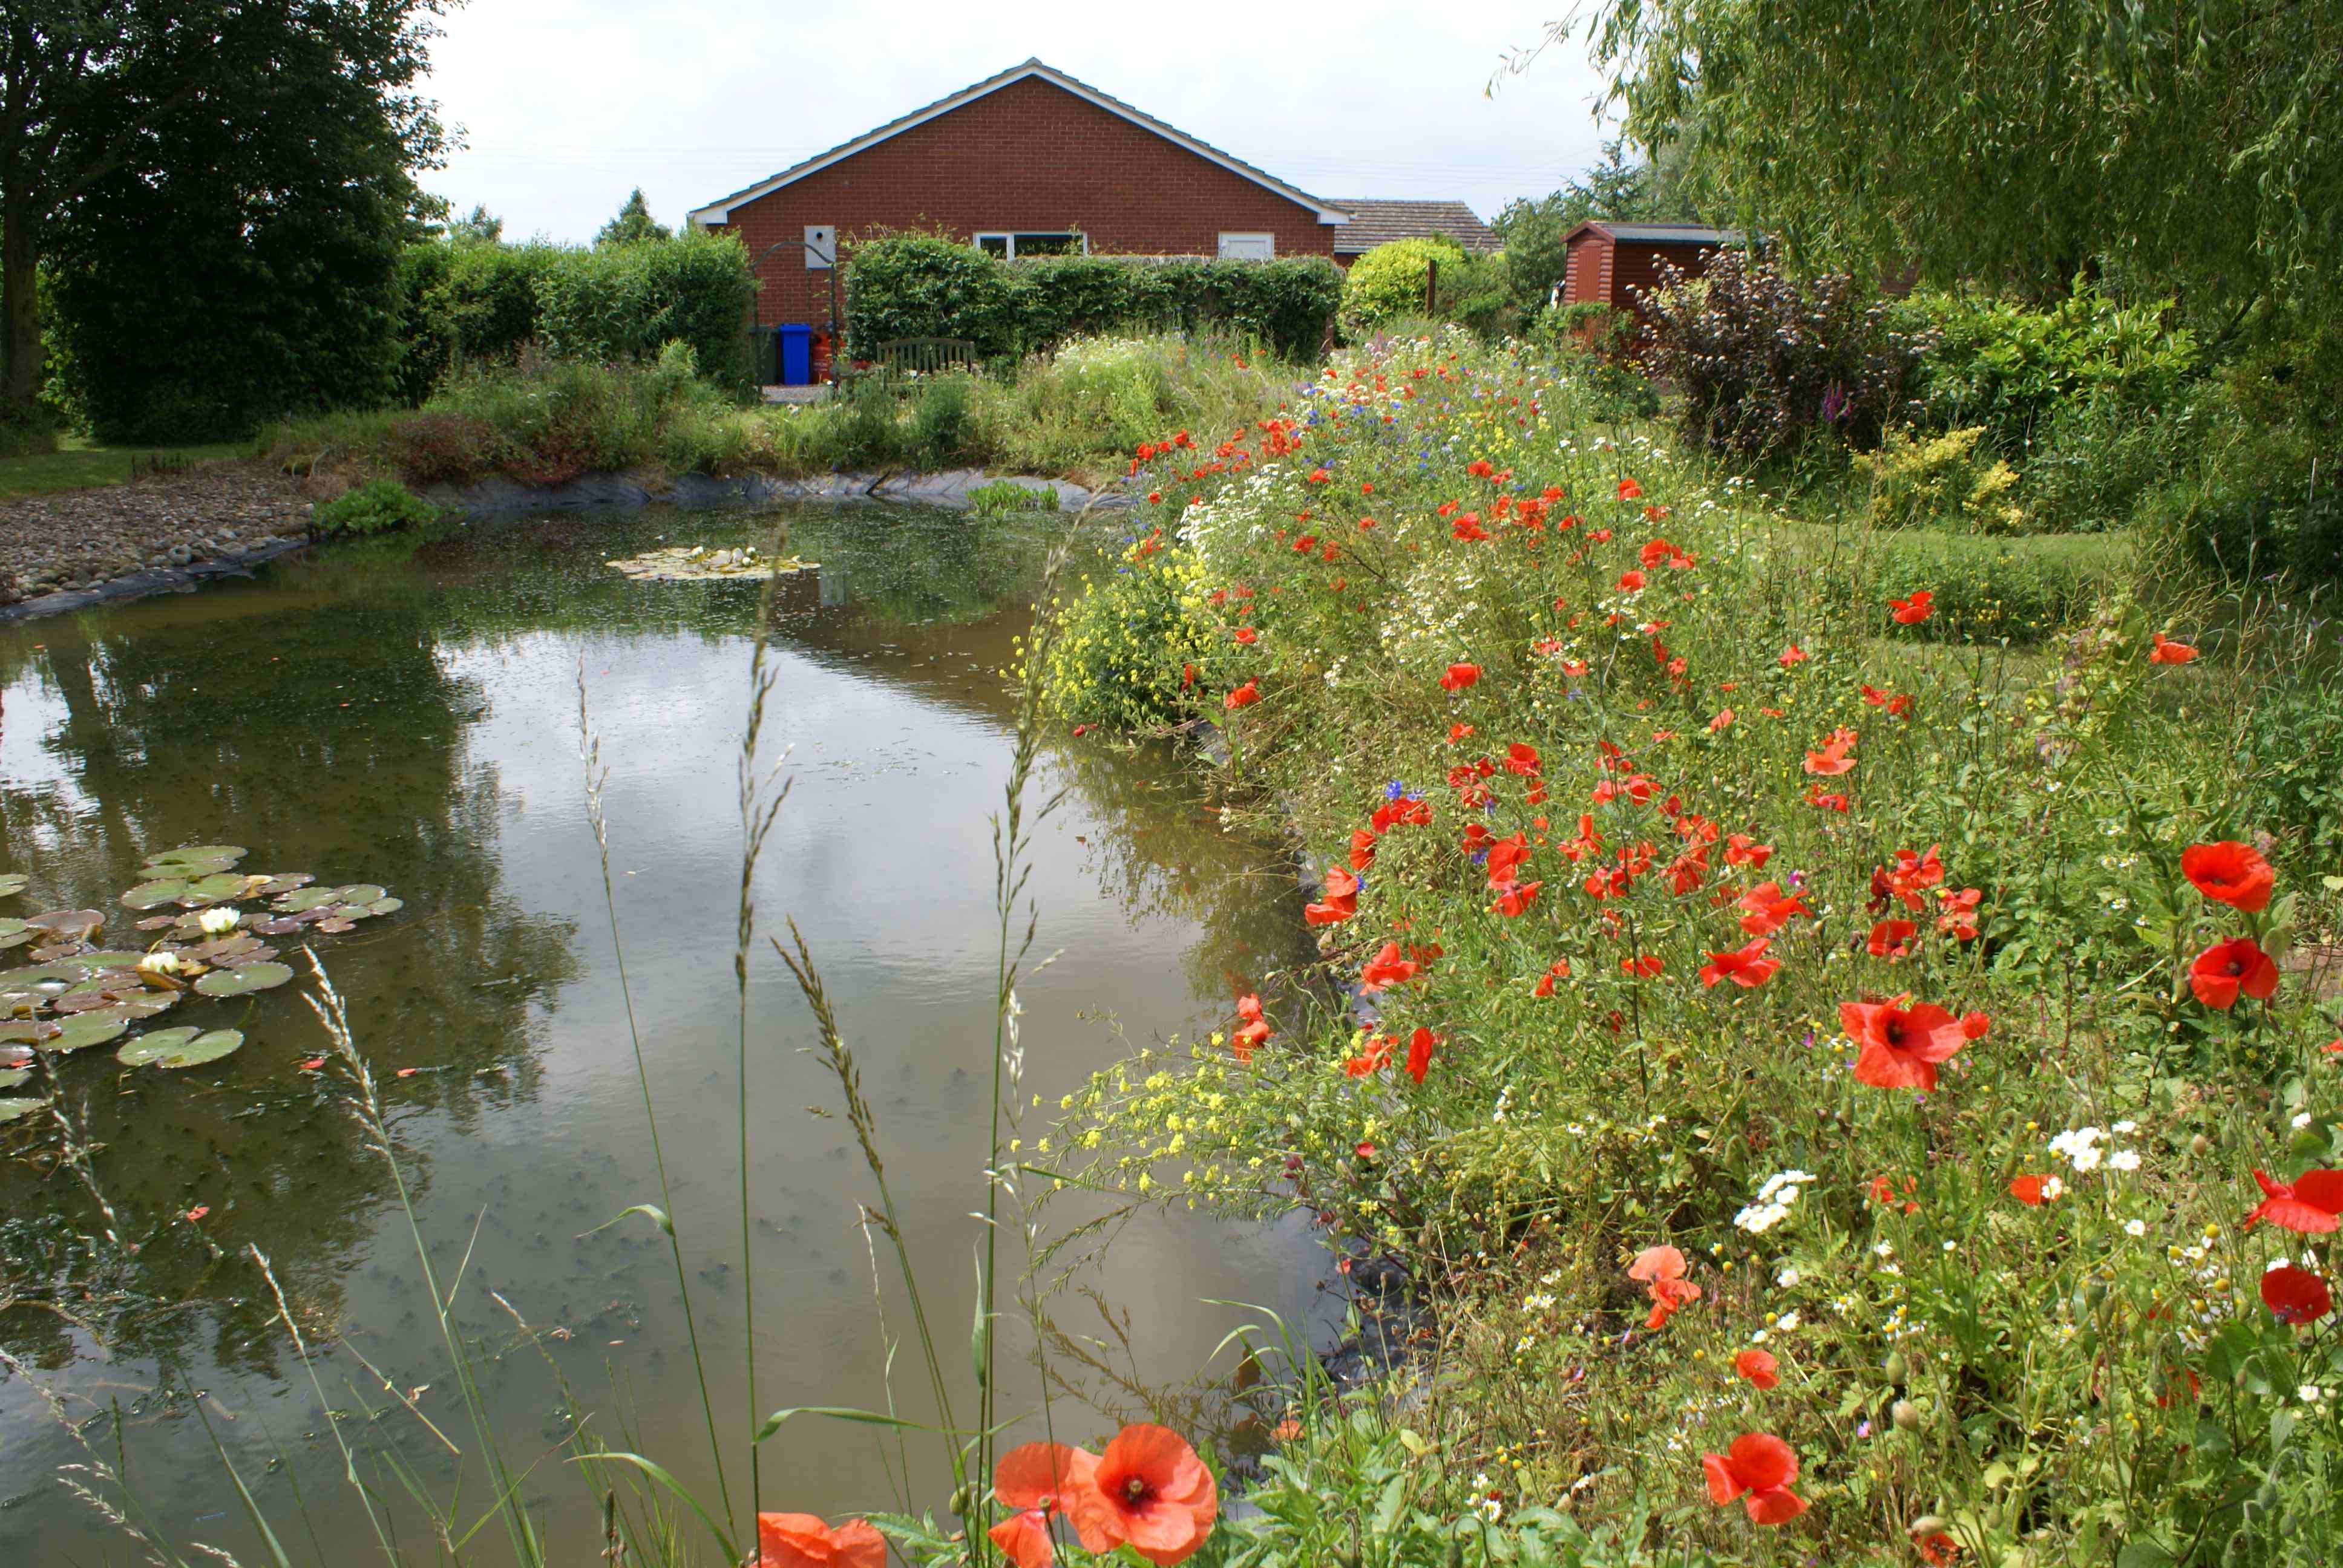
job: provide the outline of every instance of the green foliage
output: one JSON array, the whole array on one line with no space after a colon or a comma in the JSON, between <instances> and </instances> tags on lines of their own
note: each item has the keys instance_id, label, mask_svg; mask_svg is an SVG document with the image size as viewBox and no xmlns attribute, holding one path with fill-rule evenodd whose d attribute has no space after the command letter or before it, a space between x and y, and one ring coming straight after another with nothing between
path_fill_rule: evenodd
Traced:
<instances>
[{"instance_id":1,"label":"green foliage","mask_svg":"<svg viewBox=\"0 0 2343 1568\"><path fill-rule=\"evenodd\" d=\"M700 374L723 387L746 388L750 372L741 328L757 288L738 236L695 232L678 238L559 253L558 261L536 277L537 337L548 353L566 358L649 358L669 342L681 341L693 349Z\"/></svg>"},{"instance_id":2,"label":"green foliage","mask_svg":"<svg viewBox=\"0 0 2343 1568\"><path fill-rule=\"evenodd\" d=\"M1874 528L1898 528L1946 524L1974 533L2007 533L2020 530L2024 516L2010 499L2018 477L2006 463L1978 449L1984 431L1980 426L1952 429L1933 437L1922 437L1903 427L1893 427L1878 451L1853 455L1854 472L1868 486L1867 517Z\"/></svg>"},{"instance_id":3,"label":"green foliage","mask_svg":"<svg viewBox=\"0 0 2343 1568\"><path fill-rule=\"evenodd\" d=\"M427 524L437 518L439 510L394 480L377 478L318 505L314 511L314 528L320 537L360 537Z\"/></svg>"},{"instance_id":4,"label":"green foliage","mask_svg":"<svg viewBox=\"0 0 2343 1568\"><path fill-rule=\"evenodd\" d=\"M967 493L977 512L989 515L1025 512L1055 511L1059 505L1054 490L1020 485L1004 480L970 487Z\"/></svg>"},{"instance_id":5,"label":"green foliage","mask_svg":"<svg viewBox=\"0 0 2343 1568\"><path fill-rule=\"evenodd\" d=\"M1530 315L1544 305L1566 274L1565 236L1579 223L1592 218L1622 221L1697 221L1700 216L1687 189L1686 144L1671 144L1656 160L1633 156L1624 136L1604 143L1599 162L1565 186L1540 198L1514 198L1501 210L1492 225L1503 241L1509 266L1509 290L1514 308Z\"/></svg>"},{"instance_id":6,"label":"green foliage","mask_svg":"<svg viewBox=\"0 0 2343 1568\"><path fill-rule=\"evenodd\" d=\"M1271 354L1294 359L1314 357L1339 297L1341 276L1323 257L1261 262L1175 260L1069 256L1008 262L943 236L914 234L890 236L856 246L849 265L849 337L860 356L896 338L934 337L970 340L986 360L1047 350L1073 337L1177 327L1189 331L1213 330L1256 340Z\"/></svg>"},{"instance_id":7,"label":"green foliage","mask_svg":"<svg viewBox=\"0 0 2343 1568\"><path fill-rule=\"evenodd\" d=\"M2111 398L2087 397L2052 407L2026 453L2018 497L2029 528L2050 532L2101 531L2129 526L2149 496L2190 472L2214 432L2217 420L2203 396L2191 396L2162 408L2133 409Z\"/></svg>"},{"instance_id":8,"label":"green foliage","mask_svg":"<svg viewBox=\"0 0 2343 1568\"><path fill-rule=\"evenodd\" d=\"M960 375L945 375L921 379L913 394L910 445L917 462L932 468L952 467L972 457L972 424L975 393L972 378Z\"/></svg>"},{"instance_id":9,"label":"green foliage","mask_svg":"<svg viewBox=\"0 0 2343 1568\"><path fill-rule=\"evenodd\" d=\"M594 241L596 247L670 240L674 231L652 219L642 188L636 186L617 214L598 231Z\"/></svg>"},{"instance_id":10,"label":"green foliage","mask_svg":"<svg viewBox=\"0 0 2343 1568\"><path fill-rule=\"evenodd\" d=\"M1641 328L1635 316L1601 302L1579 302L1539 312L1533 322L1532 336L1567 366L1586 400L1587 412L1596 418L1615 422L1651 418L1661 412L1660 392L1630 353Z\"/></svg>"},{"instance_id":11,"label":"green foliage","mask_svg":"<svg viewBox=\"0 0 2343 1568\"><path fill-rule=\"evenodd\" d=\"M1867 7L1858 27L1830 0L1750 7L1735 0L1609 0L1593 19L1596 64L1614 74L1629 134L1648 141L1691 131L1734 205L1825 264L1896 271L1916 263L1930 279L2006 278L2034 297L2052 298L2089 258L2224 318L2248 301L2318 302L2332 298L2343 264L2335 216L2343 210L2343 162L2330 155L2343 135L2343 11L2330 5L2271 9L2255 0L2187 0L2143 8L2062 0L2014 13L1995 0L1892 0Z\"/></svg>"},{"instance_id":12,"label":"green foliage","mask_svg":"<svg viewBox=\"0 0 2343 1568\"><path fill-rule=\"evenodd\" d=\"M1191 552L1168 542L1160 524L1130 540L1111 572L1101 579L1087 578L1060 634L1049 641L1040 675L1048 710L1068 722L1130 731L1153 729L1175 721L1188 707L1193 689L1191 672L1206 662L1210 630L1200 615L1202 568Z\"/></svg>"},{"instance_id":13,"label":"green foliage","mask_svg":"<svg viewBox=\"0 0 2343 1568\"><path fill-rule=\"evenodd\" d=\"M285 414L384 404L395 396L398 371L399 251L412 232L410 166L430 137L399 92L417 61L382 58L416 46L405 32L414 8L401 4L362 17L359 7L259 8L199 51L226 75L205 96L216 108L163 116L75 196L46 247L71 387L101 439L170 443L231 438ZM266 41L240 35L265 12L277 20Z\"/></svg>"},{"instance_id":14,"label":"green foliage","mask_svg":"<svg viewBox=\"0 0 2343 1568\"><path fill-rule=\"evenodd\" d=\"M1907 387L1926 341L1896 327L1888 305L1843 274L1795 279L1771 259L1730 247L1715 255L1704 277L1663 287L1648 304L1652 371L1681 388L1680 427L1687 442L1753 459L1792 454L1812 434L1825 429L1856 447L1874 444L1888 426L1910 415Z\"/></svg>"},{"instance_id":15,"label":"green foliage","mask_svg":"<svg viewBox=\"0 0 2343 1568\"><path fill-rule=\"evenodd\" d=\"M2026 450L2056 412L2088 404L2113 415L2141 416L2176 401L2200 366L2199 347L2188 328L2173 326L2171 300L2127 308L2081 278L2070 293L2043 309L1986 295L1916 292L1893 310L1899 328L1929 345L1913 379L1922 420L1935 428L1981 426L1993 450L2016 458Z\"/></svg>"},{"instance_id":16,"label":"green foliage","mask_svg":"<svg viewBox=\"0 0 2343 1568\"><path fill-rule=\"evenodd\" d=\"M1925 588L1935 594L1936 613L1929 620L1898 632L1912 641L1978 639L2033 647L2054 638L2127 584L2131 560L2128 540L2120 536L1979 538L1919 529L1871 535L1858 550L1825 554L1814 544L1815 588L1840 614L1857 618L1888 599Z\"/></svg>"},{"instance_id":17,"label":"green foliage","mask_svg":"<svg viewBox=\"0 0 2343 1568\"><path fill-rule=\"evenodd\" d=\"M1365 252L1353 261L1343 280L1341 317L1344 333L1354 337L1373 331L1403 317L1426 315L1436 286L1430 276L1434 265L1443 271L1463 267L1465 254L1454 242L1439 236L1393 240Z\"/></svg>"},{"instance_id":18,"label":"green foliage","mask_svg":"<svg viewBox=\"0 0 2343 1568\"><path fill-rule=\"evenodd\" d=\"M564 262L561 247L538 243L513 246L458 237L447 242L422 242L409 246L402 256L401 402L421 404L446 376L459 368L510 359L538 337L538 281Z\"/></svg>"}]
</instances>

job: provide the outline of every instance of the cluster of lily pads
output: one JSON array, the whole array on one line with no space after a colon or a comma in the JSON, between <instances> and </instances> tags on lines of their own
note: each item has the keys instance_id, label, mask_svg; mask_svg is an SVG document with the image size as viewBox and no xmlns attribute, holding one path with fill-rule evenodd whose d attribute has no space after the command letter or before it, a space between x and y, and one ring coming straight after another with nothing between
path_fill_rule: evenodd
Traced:
<instances>
[{"instance_id":1,"label":"cluster of lily pads","mask_svg":"<svg viewBox=\"0 0 2343 1568\"><path fill-rule=\"evenodd\" d=\"M232 845L199 845L165 851L146 859L139 882L119 897L149 944L143 950L106 947L99 938L107 914L96 909L56 909L22 917L0 917L0 953L30 960L0 972L0 1123L32 1113L46 1101L7 1094L30 1081L36 1055L59 1055L114 1042L193 997L226 1000L282 986L295 975L266 939L347 932L361 920L395 912L403 902L374 884L320 885L310 872L248 872L234 869L249 851ZM146 1029L119 1047L117 1059L126 1066L183 1069L217 1060L238 1050L245 1039L238 1030L178 1026ZM28 883L24 875L0 874L0 900L20 896Z\"/></svg>"},{"instance_id":2,"label":"cluster of lily pads","mask_svg":"<svg viewBox=\"0 0 2343 1568\"><path fill-rule=\"evenodd\" d=\"M764 556L753 545L710 550L706 546L673 547L606 563L632 579L672 581L713 579L748 576L785 576L810 569L820 565L792 557Z\"/></svg>"}]
</instances>

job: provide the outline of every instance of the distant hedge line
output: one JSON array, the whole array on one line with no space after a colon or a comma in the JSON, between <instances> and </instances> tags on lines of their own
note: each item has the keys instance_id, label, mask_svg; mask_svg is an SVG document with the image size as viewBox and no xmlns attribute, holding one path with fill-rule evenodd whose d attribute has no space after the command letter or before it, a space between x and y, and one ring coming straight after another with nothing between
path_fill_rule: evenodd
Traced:
<instances>
[{"instance_id":1,"label":"distant hedge line","mask_svg":"<svg viewBox=\"0 0 2343 1568\"><path fill-rule=\"evenodd\" d=\"M890 339L933 337L970 340L985 358L1043 350L1071 337L1131 327L1195 329L1211 326L1252 337L1282 357L1316 358L1342 298L1342 276L1331 261L1319 257L1268 261L1171 260L1070 256L1007 262L943 236L906 235L865 243L851 251L848 270L847 333L850 352L865 357Z\"/></svg>"},{"instance_id":2,"label":"distant hedge line","mask_svg":"<svg viewBox=\"0 0 2343 1568\"><path fill-rule=\"evenodd\" d=\"M463 366L508 358L532 342L562 357L609 360L655 357L667 342L679 339L691 345L702 375L727 386L746 386L751 375L742 332L756 292L741 244L734 236L691 233L669 240L586 249L536 243L519 246L417 244L404 254L401 391L408 403L420 403L447 373Z\"/></svg>"}]
</instances>

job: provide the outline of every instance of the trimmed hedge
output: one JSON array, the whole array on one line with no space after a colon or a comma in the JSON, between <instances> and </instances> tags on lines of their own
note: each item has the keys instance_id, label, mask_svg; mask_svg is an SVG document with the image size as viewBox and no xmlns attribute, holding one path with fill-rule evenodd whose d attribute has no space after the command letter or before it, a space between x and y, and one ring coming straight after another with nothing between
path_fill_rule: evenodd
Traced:
<instances>
[{"instance_id":1,"label":"trimmed hedge","mask_svg":"<svg viewBox=\"0 0 2343 1568\"><path fill-rule=\"evenodd\" d=\"M672 339L690 344L702 375L729 387L746 387L754 367L747 361L743 328L756 289L739 238L693 232L672 239L587 249L537 243L517 246L432 242L410 246L403 260L404 307L401 327L405 349L400 388L406 401L419 405L451 374L488 363L508 362L532 342L563 357L601 360L651 359Z\"/></svg>"},{"instance_id":2,"label":"trimmed hedge","mask_svg":"<svg viewBox=\"0 0 2343 1568\"><path fill-rule=\"evenodd\" d=\"M1262 262L1066 256L1007 262L941 236L901 235L861 244L849 258L847 331L855 354L866 356L880 344L900 338L931 337L967 339L987 358L1039 352L1073 337L1120 331L1217 328L1259 339L1272 354L1293 360L1316 358L1342 297L1342 275L1322 256Z\"/></svg>"}]
</instances>

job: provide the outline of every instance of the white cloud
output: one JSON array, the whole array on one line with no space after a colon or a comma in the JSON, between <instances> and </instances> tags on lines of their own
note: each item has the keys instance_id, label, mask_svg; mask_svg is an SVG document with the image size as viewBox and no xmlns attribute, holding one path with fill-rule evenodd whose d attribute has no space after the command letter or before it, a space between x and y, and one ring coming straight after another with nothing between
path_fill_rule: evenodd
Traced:
<instances>
[{"instance_id":1,"label":"white cloud","mask_svg":"<svg viewBox=\"0 0 2343 1568\"><path fill-rule=\"evenodd\" d=\"M1600 139L1593 114L1599 82L1577 45L1547 52L1530 71L1483 95L1505 51L1534 41L1556 0L1443 10L1414 0L1354 0L1330 12L1298 14L1244 0L1202 0L1161 10L1100 6L1095 0L1008 0L988 6L909 0L835 7L792 1L760 6L701 0L477 0L447 18L428 87L468 145L424 182L462 212L479 202L505 217L507 236L586 241L638 184L662 222L1032 55L1322 197L1463 198L1486 218L1512 196L1549 192L1592 163Z\"/></svg>"}]
</instances>

